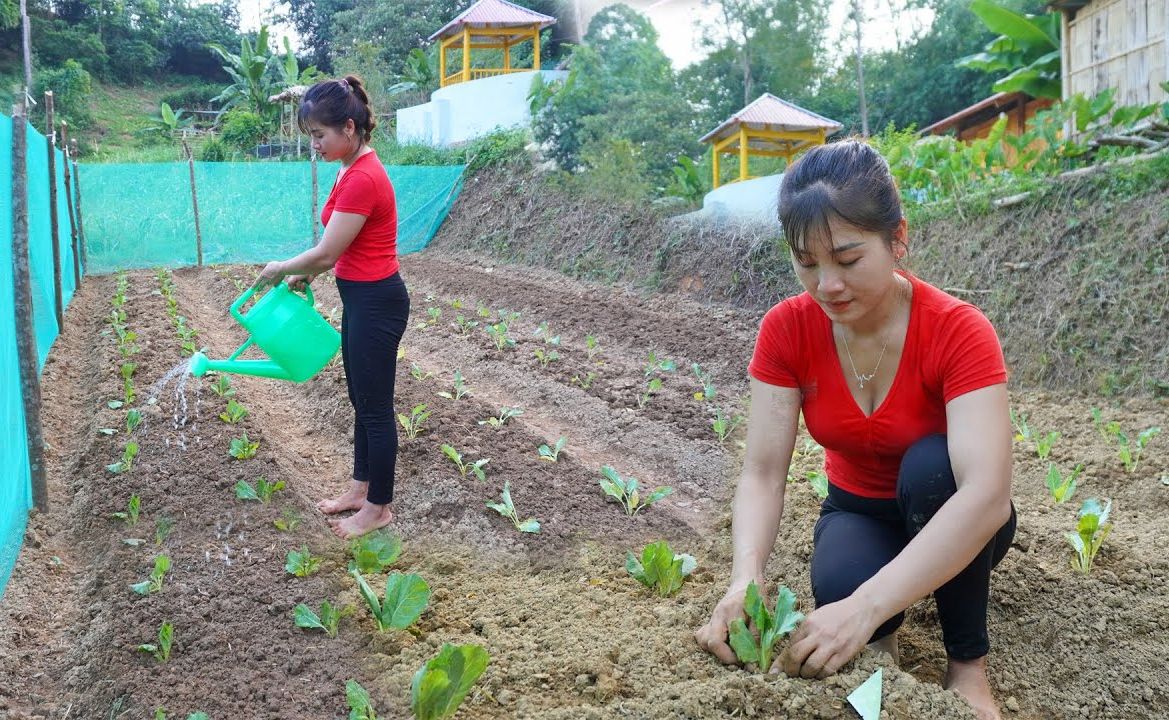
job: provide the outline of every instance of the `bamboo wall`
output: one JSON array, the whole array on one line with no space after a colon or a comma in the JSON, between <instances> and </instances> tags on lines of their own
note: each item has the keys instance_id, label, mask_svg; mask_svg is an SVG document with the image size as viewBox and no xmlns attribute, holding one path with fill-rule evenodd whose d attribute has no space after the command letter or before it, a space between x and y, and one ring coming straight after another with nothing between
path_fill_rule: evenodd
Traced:
<instances>
[{"instance_id":1,"label":"bamboo wall","mask_svg":"<svg viewBox=\"0 0 1169 720\"><path fill-rule=\"evenodd\" d=\"M1169 79L1169 0L1093 0L1073 14L1065 11L1063 18L1064 55L1063 70L1063 95L1065 99L1079 92L1089 97L1109 88L1117 88L1116 99L1119 105L1145 104L1169 99L1169 95L1158 85Z\"/></svg>"}]
</instances>

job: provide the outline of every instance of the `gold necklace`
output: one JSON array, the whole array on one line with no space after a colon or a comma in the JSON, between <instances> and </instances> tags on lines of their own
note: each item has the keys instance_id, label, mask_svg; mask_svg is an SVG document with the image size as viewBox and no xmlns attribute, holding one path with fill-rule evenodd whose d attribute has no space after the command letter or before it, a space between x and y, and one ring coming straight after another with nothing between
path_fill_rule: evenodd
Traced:
<instances>
[{"instance_id":1,"label":"gold necklace","mask_svg":"<svg viewBox=\"0 0 1169 720\"><path fill-rule=\"evenodd\" d=\"M885 342L880 353L878 360L871 373L866 374L858 373L850 351L846 336L842 333L842 339L844 342L846 350L855 379L859 382L859 388L863 389L866 382L873 380L877 373L884 354L887 348L888 341Z\"/></svg>"}]
</instances>

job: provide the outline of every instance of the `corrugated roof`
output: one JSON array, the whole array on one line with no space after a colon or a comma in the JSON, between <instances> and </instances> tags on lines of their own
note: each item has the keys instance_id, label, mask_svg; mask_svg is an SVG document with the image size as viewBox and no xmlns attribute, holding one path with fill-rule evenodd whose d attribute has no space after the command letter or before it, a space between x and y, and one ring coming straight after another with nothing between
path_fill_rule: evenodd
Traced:
<instances>
[{"instance_id":1,"label":"corrugated roof","mask_svg":"<svg viewBox=\"0 0 1169 720\"><path fill-rule=\"evenodd\" d=\"M754 128L787 131L797 131L825 129L829 135L844 127L839 123L785 101L769 93L765 93L757 99L733 115L708 134L701 138L699 142L707 142L721 139L729 134L731 130L741 125L748 125Z\"/></svg>"},{"instance_id":2,"label":"corrugated roof","mask_svg":"<svg viewBox=\"0 0 1169 720\"><path fill-rule=\"evenodd\" d=\"M557 23L556 19L504 0L479 0L427 39L432 40L451 35L464 26L475 28L500 28L530 26L538 23L541 29Z\"/></svg>"}]
</instances>

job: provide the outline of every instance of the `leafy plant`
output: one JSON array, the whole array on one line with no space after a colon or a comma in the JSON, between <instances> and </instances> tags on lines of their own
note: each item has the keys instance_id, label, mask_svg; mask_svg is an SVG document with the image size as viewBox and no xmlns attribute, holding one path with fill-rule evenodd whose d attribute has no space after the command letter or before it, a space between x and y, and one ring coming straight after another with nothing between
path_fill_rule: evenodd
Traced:
<instances>
[{"instance_id":1,"label":"leafy plant","mask_svg":"<svg viewBox=\"0 0 1169 720\"><path fill-rule=\"evenodd\" d=\"M540 524L538 520L531 518L520 521L512 500L510 492L509 482L505 480L500 503L486 502L487 507L491 508L504 517L512 521L517 530L526 533L538 533L540 529Z\"/></svg>"},{"instance_id":2,"label":"leafy plant","mask_svg":"<svg viewBox=\"0 0 1169 720\"><path fill-rule=\"evenodd\" d=\"M1070 564L1074 569L1086 575L1090 572L1095 558L1104 541L1110 532L1112 525L1108 521L1112 501L1106 500L1103 507L1097 498L1090 498L1084 501L1078 514L1077 531L1065 533L1065 537L1075 552Z\"/></svg>"},{"instance_id":3,"label":"leafy plant","mask_svg":"<svg viewBox=\"0 0 1169 720\"><path fill-rule=\"evenodd\" d=\"M134 494L129 499L126 511L112 512L111 517L125 521L128 526L132 526L137 524L140 513L141 500L139 496Z\"/></svg>"},{"instance_id":4,"label":"leafy plant","mask_svg":"<svg viewBox=\"0 0 1169 720\"><path fill-rule=\"evenodd\" d=\"M282 513L281 517L273 520L274 526L279 530L286 532L292 532L298 527L302 520L298 513L289 508L285 508Z\"/></svg>"},{"instance_id":5,"label":"leafy plant","mask_svg":"<svg viewBox=\"0 0 1169 720\"><path fill-rule=\"evenodd\" d=\"M303 546L298 550L290 550L287 555L286 559L285 568L288 573L298 577L307 577L318 571L323 559L312 555L307 546Z\"/></svg>"},{"instance_id":6,"label":"leafy plant","mask_svg":"<svg viewBox=\"0 0 1169 720\"><path fill-rule=\"evenodd\" d=\"M276 492L285 489L285 481L269 482L265 477L261 476L257 478L255 487L243 480L238 481L234 487L235 493L238 499L253 501L257 500L263 503L268 503Z\"/></svg>"},{"instance_id":7,"label":"leafy plant","mask_svg":"<svg viewBox=\"0 0 1169 720\"><path fill-rule=\"evenodd\" d=\"M420 404L413 407L409 416L399 413L397 415L398 420L404 429L408 439L415 439L430 415L425 404Z\"/></svg>"},{"instance_id":8,"label":"leafy plant","mask_svg":"<svg viewBox=\"0 0 1169 720\"><path fill-rule=\"evenodd\" d=\"M131 589L136 593L140 595L147 595L151 593L160 591L162 589L166 572L170 569L171 563L169 556L162 554L155 558L153 569L147 580L130 585Z\"/></svg>"},{"instance_id":9,"label":"leafy plant","mask_svg":"<svg viewBox=\"0 0 1169 720\"><path fill-rule=\"evenodd\" d=\"M1054 500L1058 503L1062 503L1071 498L1075 491L1077 478L1083 470L1083 464L1078 464L1065 478L1054 463L1049 463L1046 480L1046 485Z\"/></svg>"},{"instance_id":10,"label":"leafy plant","mask_svg":"<svg viewBox=\"0 0 1169 720\"><path fill-rule=\"evenodd\" d=\"M416 671L412 679L411 692L411 710L416 720L441 720L453 716L471 687L483 673L489 662L489 656L486 650L476 645L458 645L444 644L437 655Z\"/></svg>"},{"instance_id":11,"label":"leafy plant","mask_svg":"<svg viewBox=\"0 0 1169 720\"><path fill-rule=\"evenodd\" d=\"M139 644L136 649L149 653L160 663L166 663L169 659L172 647L174 630L173 624L168 621L164 621L160 626L157 636L157 643Z\"/></svg>"},{"instance_id":12,"label":"leafy plant","mask_svg":"<svg viewBox=\"0 0 1169 720\"><path fill-rule=\"evenodd\" d=\"M140 411L136 409L131 409L127 411L126 424L127 432L131 433L138 427L139 427L142 421L142 416Z\"/></svg>"},{"instance_id":13,"label":"leafy plant","mask_svg":"<svg viewBox=\"0 0 1169 720\"><path fill-rule=\"evenodd\" d=\"M712 421L711 426L720 443L723 443L730 434L744 419L742 415L726 416L721 408L716 408L715 417Z\"/></svg>"},{"instance_id":14,"label":"leafy plant","mask_svg":"<svg viewBox=\"0 0 1169 720\"><path fill-rule=\"evenodd\" d=\"M600 481L600 485L607 497L614 499L621 504L627 515L632 516L672 493L673 487L663 486L656 488L644 498L641 497L637 479L632 477L623 478L610 466L605 465L601 470L603 476Z\"/></svg>"},{"instance_id":15,"label":"leafy plant","mask_svg":"<svg viewBox=\"0 0 1169 720\"><path fill-rule=\"evenodd\" d=\"M491 312L487 306L483 302L478 302L476 310L476 314L479 318L486 319L491 318Z\"/></svg>"},{"instance_id":16,"label":"leafy plant","mask_svg":"<svg viewBox=\"0 0 1169 720\"><path fill-rule=\"evenodd\" d=\"M231 397L235 395L235 390L231 387L229 377L224 374L218 374L215 379L210 385L211 390L219 397Z\"/></svg>"},{"instance_id":17,"label":"leafy plant","mask_svg":"<svg viewBox=\"0 0 1169 720\"><path fill-rule=\"evenodd\" d=\"M451 325L463 336L467 336L473 329L479 325L478 321L469 320L462 314L456 314L455 322Z\"/></svg>"},{"instance_id":18,"label":"leafy plant","mask_svg":"<svg viewBox=\"0 0 1169 720\"><path fill-rule=\"evenodd\" d=\"M429 586L421 577L415 574L390 573L386 582L384 597L380 599L358 570L351 570L350 574L357 580L359 590L376 622L379 631L384 632L389 629L406 629L416 621L429 604L430 594Z\"/></svg>"},{"instance_id":19,"label":"leafy plant","mask_svg":"<svg viewBox=\"0 0 1169 720\"><path fill-rule=\"evenodd\" d=\"M400 555L402 547L401 539L389 532L373 532L356 538L350 542L350 551L353 557L347 568L351 571L355 569L363 573L379 573L395 563Z\"/></svg>"},{"instance_id":20,"label":"leafy plant","mask_svg":"<svg viewBox=\"0 0 1169 720\"><path fill-rule=\"evenodd\" d=\"M554 350L546 350L542 348L538 348L533 351L533 354L543 368L547 368L550 363L560 360L560 356L558 352Z\"/></svg>"},{"instance_id":21,"label":"leafy plant","mask_svg":"<svg viewBox=\"0 0 1169 720\"><path fill-rule=\"evenodd\" d=\"M413 378L419 381L425 381L433 376L433 372L426 371L415 362L411 364L411 368L410 373Z\"/></svg>"},{"instance_id":22,"label":"leafy plant","mask_svg":"<svg viewBox=\"0 0 1169 720\"><path fill-rule=\"evenodd\" d=\"M1061 95L1060 74L1059 13L1052 12L1039 16L1025 15L999 5L989 0L974 0L969 7L992 32L999 33L998 37L988 43L982 52L962 58L955 64L959 67L994 73L1006 71L1010 74L996 81L992 89L997 93L1022 91L1034 97L1059 99Z\"/></svg>"},{"instance_id":23,"label":"leafy plant","mask_svg":"<svg viewBox=\"0 0 1169 720\"><path fill-rule=\"evenodd\" d=\"M795 594L785 586L779 587L774 612L769 612L756 584L751 581L746 592L744 611L752 621L758 635L758 641L741 617L733 620L730 626L729 641L739 660L744 663L754 663L760 672L769 672L772 663L774 643L793 630L803 619L803 614L794 610L796 601Z\"/></svg>"},{"instance_id":24,"label":"leafy plant","mask_svg":"<svg viewBox=\"0 0 1169 720\"><path fill-rule=\"evenodd\" d=\"M716 389L711 379L710 374L702 369L698 363L693 363L690 368L702 387L699 391L694 393L695 400L702 401L708 401L713 399L716 395Z\"/></svg>"},{"instance_id":25,"label":"leafy plant","mask_svg":"<svg viewBox=\"0 0 1169 720\"><path fill-rule=\"evenodd\" d=\"M133 463L139 452L139 446L137 442L129 441L124 447L122 458L119 462L107 465L107 470L115 474L127 472L132 469Z\"/></svg>"},{"instance_id":26,"label":"leafy plant","mask_svg":"<svg viewBox=\"0 0 1169 720\"><path fill-rule=\"evenodd\" d=\"M351 679L346 681L345 690L347 703L350 709L348 720L377 720L377 716L368 692L359 683Z\"/></svg>"},{"instance_id":27,"label":"leafy plant","mask_svg":"<svg viewBox=\"0 0 1169 720\"><path fill-rule=\"evenodd\" d=\"M567 442L567 438L562 436L556 442L552 448L545 444L538 447L538 454L540 459L552 462L557 462L561 451L563 450Z\"/></svg>"},{"instance_id":28,"label":"leafy plant","mask_svg":"<svg viewBox=\"0 0 1169 720\"><path fill-rule=\"evenodd\" d=\"M660 378L655 377L649 379L643 393L638 395L637 402L639 408L644 408L649 402L653 395L661 391L663 384Z\"/></svg>"},{"instance_id":29,"label":"leafy plant","mask_svg":"<svg viewBox=\"0 0 1169 720\"><path fill-rule=\"evenodd\" d=\"M161 545L171 533L176 525L175 521L170 517L160 517L156 520L155 545Z\"/></svg>"},{"instance_id":30,"label":"leafy plant","mask_svg":"<svg viewBox=\"0 0 1169 720\"><path fill-rule=\"evenodd\" d=\"M547 321L542 321L533 333L540 336L544 343L547 345L559 346L561 341L559 335L553 335L550 329Z\"/></svg>"},{"instance_id":31,"label":"leafy plant","mask_svg":"<svg viewBox=\"0 0 1169 720\"><path fill-rule=\"evenodd\" d=\"M675 361L664 358L659 358L655 352L651 350L648 355L646 364L642 367L646 378L650 377L656 373L671 372L676 369Z\"/></svg>"},{"instance_id":32,"label":"leafy plant","mask_svg":"<svg viewBox=\"0 0 1169 720\"><path fill-rule=\"evenodd\" d=\"M498 323L490 324L485 327L486 332L490 335L495 346L498 351L502 351L506 348L514 347L516 343L508 334L508 324L499 321Z\"/></svg>"},{"instance_id":33,"label":"leafy plant","mask_svg":"<svg viewBox=\"0 0 1169 720\"><path fill-rule=\"evenodd\" d=\"M1040 437L1036 440L1036 451L1039 459L1046 459L1055 443L1062 435L1058 432L1052 431Z\"/></svg>"},{"instance_id":34,"label":"leafy plant","mask_svg":"<svg viewBox=\"0 0 1169 720\"><path fill-rule=\"evenodd\" d=\"M241 421L249 414L247 409L233 398L229 400L225 411L219 414L219 418L225 422L233 425L237 424Z\"/></svg>"},{"instance_id":35,"label":"leafy plant","mask_svg":"<svg viewBox=\"0 0 1169 720\"><path fill-rule=\"evenodd\" d=\"M1161 432L1161 427L1150 427L1138 434L1135 446L1131 444L1127 434L1119 431L1117 435L1119 442L1119 457L1127 472L1135 472L1144 449L1152 439Z\"/></svg>"},{"instance_id":36,"label":"leafy plant","mask_svg":"<svg viewBox=\"0 0 1169 720\"><path fill-rule=\"evenodd\" d=\"M685 578L691 574L698 565L694 557L687 554L675 554L664 540L644 546L640 559L630 551L627 551L625 566L630 575L647 587L656 590L661 597L667 597L677 592L681 587Z\"/></svg>"},{"instance_id":37,"label":"leafy plant","mask_svg":"<svg viewBox=\"0 0 1169 720\"><path fill-rule=\"evenodd\" d=\"M1026 414L1022 413L1016 414L1013 409L1009 411L1011 422L1015 429L1015 433L1014 437L1015 441L1029 441L1033 438L1033 433L1028 423L1028 418Z\"/></svg>"},{"instance_id":38,"label":"leafy plant","mask_svg":"<svg viewBox=\"0 0 1169 720\"><path fill-rule=\"evenodd\" d=\"M498 416L489 418L485 420L478 421L478 425L488 425L494 428L502 427L509 420L523 414L523 410L519 408L504 407L502 407Z\"/></svg>"},{"instance_id":39,"label":"leafy plant","mask_svg":"<svg viewBox=\"0 0 1169 720\"><path fill-rule=\"evenodd\" d=\"M240 438L232 438L229 453L233 457L239 460L245 460L254 457L260 445L259 441L250 441L246 432Z\"/></svg>"},{"instance_id":40,"label":"leafy plant","mask_svg":"<svg viewBox=\"0 0 1169 720\"><path fill-rule=\"evenodd\" d=\"M432 306L427 308L427 314L429 318L429 325L433 326L438 322L442 314L442 308L437 306Z\"/></svg>"},{"instance_id":41,"label":"leafy plant","mask_svg":"<svg viewBox=\"0 0 1169 720\"><path fill-rule=\"evenodd\" d=\"M828 477L821 471L810 471L804 474L809 483L818 496L822 499L828 497Z\"/></svg>"},{"instance_id":42,"label":"leafy plant","mask_svg":"<svg viewBox=\"0 0 1169 720\"><path fill-rule=\"evenodd\" d=\"M581 388L586 390L590 388L598 375L594 372L588 372L583 379L578 375L574 376L571 382L580 386Z\"/></svg>"},{"instance_id":43,"label":"leafy plant","mask_svg":"<svg viewBox=\"0 0 1169 720\"><path fill-rule=\"evenodd\" d=\"M319 614L303 603L297 604L293 610L295 626L306 629L318 629L323 631L331 638L336 637L340 620L353 612L352 606L345 606L339 609L334 607L329 601L325 600L321 605Z\"/></svg>"},{"instance_id":44,"label":"leafy plant","mask_svg":"<svg viewBox=\"0 0 1169 720\"><path fill-rule=\"evenodd\" d=\"M601 349L597 337L591 334L587 334L585 338L586 346L586 353L587 357L590 362L594 360L595 355L601 352Z\"/></svg>"},{"instance_id":45,"label":"leafy plant","mask_svg":"<svg viewBox=\"0 0 1169 720\"><path fill-rule=\"evenodd\" d=\"M464 463L461 454L456 451L454 447L444 443L441 447L443 454L453 462L458 468L462 476L465 477L470 473L474 474L480 481L485 481L485 473L482 469L491 459L482 459L478 460L473 463Z\"/></svg>"},{"instance_id":46,"label":"leafy plant","mask_svg":"<svg viewBox=\"0 0 1169 720\"><path fill-rule=\"evenodd\" d=\"M440 397L453 400L460 400L470 392L470 388L466 384L460 369L455 369L454 376L453 392L441 391L437 393Z\"/></svg>"}]
</instances>

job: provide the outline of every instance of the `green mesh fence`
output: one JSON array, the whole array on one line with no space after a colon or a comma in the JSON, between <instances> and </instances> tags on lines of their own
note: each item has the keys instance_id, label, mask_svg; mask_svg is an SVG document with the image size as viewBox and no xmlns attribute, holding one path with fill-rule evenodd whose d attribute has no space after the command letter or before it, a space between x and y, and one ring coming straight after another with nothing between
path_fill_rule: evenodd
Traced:
<instances>
[{"instance_id":1,"label":"green mesh fence","mask_svg":"<svg viewBox=\"0 0 1169 720\"><path fill-rule=\"evenodd\" d=\"M192 265L196 263L196 236L188 167L187 163L81 165L82 203L90 272L111 272L119 269ZM311 166L305 162L196 163L195 177L204 263L262 262L290 257L312 245ZM433 236L461 190L462 165L452 166L386 166L395 190L399 222L398 250L401 255L422 250ZM336 166L319 165L319 207L324 205L337 170Z\"/></svg>"},{"instance_id":2,"label":"green mesh fence","mask_svg":"<svg viewBox=\"0 0 1169 720\"><path fill-rule=\"evenodd\" d=\"M10 240L0 241L0 287L6 295L0 303L0 377L10 378L0 389L0 407L4 420L0 428L0 596L4 590L20 549L31 502L31 488L17 350L12 245ZM35 334L38 356L38 367L42 367L59 329L56 325L53 259L49 190L48 141L28 125L26 135L30 270ZM12 182L13 177L12 138L13 125L10 118L0 115L0 238L12 238L13 227ZM73 260L64 182L64 156L56 150L58 209L63 303L67 304L75 290Z\"/></svg>"}]
</instances>

